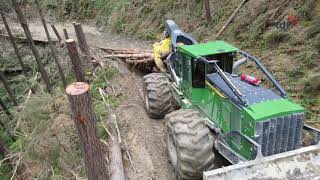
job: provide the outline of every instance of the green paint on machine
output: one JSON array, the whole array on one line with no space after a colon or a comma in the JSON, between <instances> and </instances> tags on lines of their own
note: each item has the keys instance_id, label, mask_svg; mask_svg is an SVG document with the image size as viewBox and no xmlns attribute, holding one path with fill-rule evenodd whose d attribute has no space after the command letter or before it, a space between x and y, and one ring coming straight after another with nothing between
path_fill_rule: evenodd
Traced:
<instances>
[{"instance_id":1,"label":"green paint on machine","mask_svg":"<svg viewBox=\"0 0 320 180\"><path fill-rule=\"evenodd\" d=\"M212 55L236 53L239 49L223 41L216 41L202 44L188 45L178 46L177 51L178 57L173 65L175 69L177 76L181 78L179 88L181 101L179 101L182 108L196 108L200 109L203 115L220 128L221 133L227 133L233 131L238 131L253 140L256 138L256 123L260 121L266 121L272 118L280 117L290 115L296 113L302 113L305 111L301 106L294 103L290 99L280 98L271 100L267 100L254 104L248 106L240 105L231 100L232 99L225 94L218 88L214 84L207 82L206 78L207 70L211 68L206 64L202 67L205 69L197 72L198 65L199 61L196 59L199 57L206 57ZM235 137L228 140L227 143L232 149L246 159L250 161L253 157L252 145L240 138ZM228 63L221 63L219 65L221 69L225 69L223 66ZM231 58L231 65L235 59Z\"/></svg>"}]
</instances>

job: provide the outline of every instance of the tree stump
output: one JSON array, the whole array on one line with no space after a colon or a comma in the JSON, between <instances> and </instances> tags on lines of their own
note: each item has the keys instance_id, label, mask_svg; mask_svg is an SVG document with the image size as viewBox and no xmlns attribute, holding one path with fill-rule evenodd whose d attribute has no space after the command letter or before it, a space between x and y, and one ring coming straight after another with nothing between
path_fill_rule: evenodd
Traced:
<instances>
[{"instance_id":1,"label":"tree stump","mask_svg":"<svg viewBox=\"0 0 320 180\"><path fill-rule=\"evenodd\" d=\"M77 82L73 83L66 88L66 91L72 114L72 118L76 126L81 145L85 158L85 164L86 170L89 180L109 180L108 169L104 158L102 152L100 144L97 137L95 119L91 97L89 91L90 88L88 84L83 82Z\"/></svg>"}]
</instances>

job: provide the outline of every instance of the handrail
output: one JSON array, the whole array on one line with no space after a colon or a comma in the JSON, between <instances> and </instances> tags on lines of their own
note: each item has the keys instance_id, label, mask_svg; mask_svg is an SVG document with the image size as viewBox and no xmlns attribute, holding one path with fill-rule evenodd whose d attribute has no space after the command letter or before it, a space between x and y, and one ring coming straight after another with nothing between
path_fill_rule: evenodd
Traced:
<instances>
[{"instance_id":1,"label":"handrail","mask_svg":"<svg viewBox=\"0 0 320 180\"><path fill-rule=\"evenodd\" d=\"M264 73L273 84L280 92L282 97L284 98L288 98L288 96L286 92L281 86L275 78L274 80L274 78L264 65L259 61L261 60L259 60L253 56L245 52L241 51L239 53L250 60L255 62L256 64Z\"/></svg>"},{"instance_id":2,"label":"handrail","mask_svg":"<svg viewBox=\"0 0 320 180\"><path fill-rule=\"evenodd\" d=\"M216 60L210 60L210 61L202 57L197 57L197 59L205 63L209 64L213 64L215 69L216 69L218 73L221 77L226 83L235 94L244 106L247 106L247 103L243 100L242 96L243 96L241 93L233 84L223 72L217 64L218 61Z\"/></svg>"}]
</instances>

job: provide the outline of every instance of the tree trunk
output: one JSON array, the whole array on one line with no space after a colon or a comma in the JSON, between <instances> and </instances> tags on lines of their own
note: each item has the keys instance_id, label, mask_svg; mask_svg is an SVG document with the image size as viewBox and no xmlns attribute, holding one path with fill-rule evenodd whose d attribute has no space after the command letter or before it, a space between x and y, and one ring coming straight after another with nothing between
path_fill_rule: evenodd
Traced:
<instances>
[{"instance_id":1,"label":"tree trunk","mask_svg":"<svg viewBox=\"0 0 320 180\"><path fill-rule=\"evenodd\" d=\"M210 24L211 24L212 20L211 16L211 12L209 0L203 0L204 2L205 11L206 15L207 23Z\"/></svg>"},{"instance_id":2,"label":"tree trunk","mask_svg":"<svg viewBox=\"0 0 320 180\"><path fill-rule=\"evenodd\" d=\"M18 0L12 0L12 4L14 7L18 17L20 23L24 31L28 41L29 46L33 53L37 63L39 71L40 71L43 79L46 85L47 91L50 92L51 92L51 87L47 74L43 65L41 61L39 53L36 47L35 46L33 39L26 20L23 14L19 4L17 1Z\"/></svg>"},{"instance_id":3,"label":"tree trunk","mask_svg":"<svg viewBox=\"0 0 320 180\"><path fill-rule=\"evenodd\" d=\"M63 29L64 35L66 40L69 39L68 33L66 29L66 28Z\"/></svg>"},{"instance_id":4,"label":"tree trunk","mask_svg":"<svg viewBox=\"0 0 320 180\"><path fill-rule=\"evenodd\" d=\"M95 116L93 110L91 97L89 91L90 88L88 84L83 82L77 82L70 85L65 89L67 94L73 119L77 129L78 135L82 149L84 153L86 170L89 180L109 180L108 172L105 160L103 156L100 144L97 137L96 132Z\"/></svg>"},{"instance_id":5,"label":"tree trunk","mask_svg":"<svg viewBox=\"0 0 320 180\"><path fill-rule=\"evenodd\" d=\"M91 54L90 53L88 45L86 40L85 35L83 31L82 27L80 23L75 23L75 22L73 23L76 34L79 44L81 52L87 55Z\"/></svg>"},{"instance_id":6,"label":"tree trunk","mask_svg":"<svg viewBox=\"0 0 320 180\"><path fill-rule=\"evenodd\" d=\"M0 80L3 84L11 99L14 105L17 106L18 104L15 94L12 88L11 87L10 83L8 82L3 72L0 69Z\"/></svg>"},{"instance_id":7,"label":"tree trunk","mask_svg":"<svg viewBox=\"0 0 320 180\"><path fill-rule=\"evenodd\" d=\"M12 116L9 110L1 98L0 99L0 105L3 111L8 115L11 120Z\"/></svg>"},{"instance_id":8,"label":"tree trunk","mask_svg":"<svg viewBox=\"0 0 320 180\"><path fill-rule=\"evenodd\" d=\"M67 84L62 67L60 63L60 59L59 58L57 49L55 47L52 42L47 26L42 10L38 2L38 0L35 1L35 2L37 6L42 23L44 27L47 38L48 39L50 48L51 48L52 54L54 58L56 65L57 65L60 76L63 83L64 88L66 88Z\"/></svg>"},{"instance_id":9,"label":"tree trunk","mask_svg":"<svg viewBox=\"0 0 320 180\"><path fill-rule=\"evenodd\" d=\"M18 58L18 60L22 69L23 74L27 77L28 77L27 69L24 63L23 62L22 57L18 48L16 44L15 40L13 36L10 28L7 22L5 15L2 13L1 12L2 19L6 28L9 38L13 47Z\"/></svg>"},{"instance_id":10,"label":"tree trunk","mask_svg":"<svg viewBox=\"0 0 320 180\"><path fill-rule=\"evenodd\" d=\"M70 56L71 62L72 62L74 71L78 82L85 82L85 76L83 71L81 67L81 64L79 56L76 45L75 41L72 39L68 39L66 42L68 51Z\"/></svg>"},{"instance_id":11,"label":"tree trunk","mask_svg":"<svg viewBox=\"0 0 320 180\"><path fill-rule=\"evenodd\" d=\"M52 24L51 26L54 32L58 39L59 43L62 41L61 37L58 32L55 26L55 25Z\"/></svg>"}]
</instances>

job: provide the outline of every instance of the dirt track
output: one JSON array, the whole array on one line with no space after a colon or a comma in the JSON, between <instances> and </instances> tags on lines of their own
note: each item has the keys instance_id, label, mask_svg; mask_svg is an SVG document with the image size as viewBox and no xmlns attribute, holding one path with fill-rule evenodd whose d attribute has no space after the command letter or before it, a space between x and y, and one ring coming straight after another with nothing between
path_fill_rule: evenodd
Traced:
<instances>
[{"instance_id":1,"label":"dirt track","mask_svg":"<svg viewBox=\"0 0 320 180\"><path fill-rule=\"evenodd\" d=\"M142 89L142 74L130 69L126 64L117 60L112 60L108 59L106 65L115 67L119 72L114 81L113 81L116 93L120 94L124 97L120 105L116 110L116 114L119 122L121 134L131 154L135 172L130 163L127 156L123 154L126 175L129 180L148 180L152 179L159 180L172 180L176 178L168 159L164 138L163 125L163 120L158 120L150 119L147 115L144 108L144 103L141 95ZM85 33L91 50L93 54L100 51L93 45L99 45L107 47L126 48L152 48L149 42L140 42L136 40L128 38L124 38L113 34L99 32L94 26L88 25L83 25L83 29ZM46 39L45 33L40 22L28 24L34 38L42 39ZM56 26L62 37L63 35L62 28L67 28L70 38L76 38L71 21L70 23L60 24L55 23ZM14 33L18 34L23 32L19 27L18 24L13 23L10 25ZM55 38L53 32L50 27L50 30L54 40ZM1 25L0 26L0 30L5 28Z\"/></svg>"}]
</instances>

